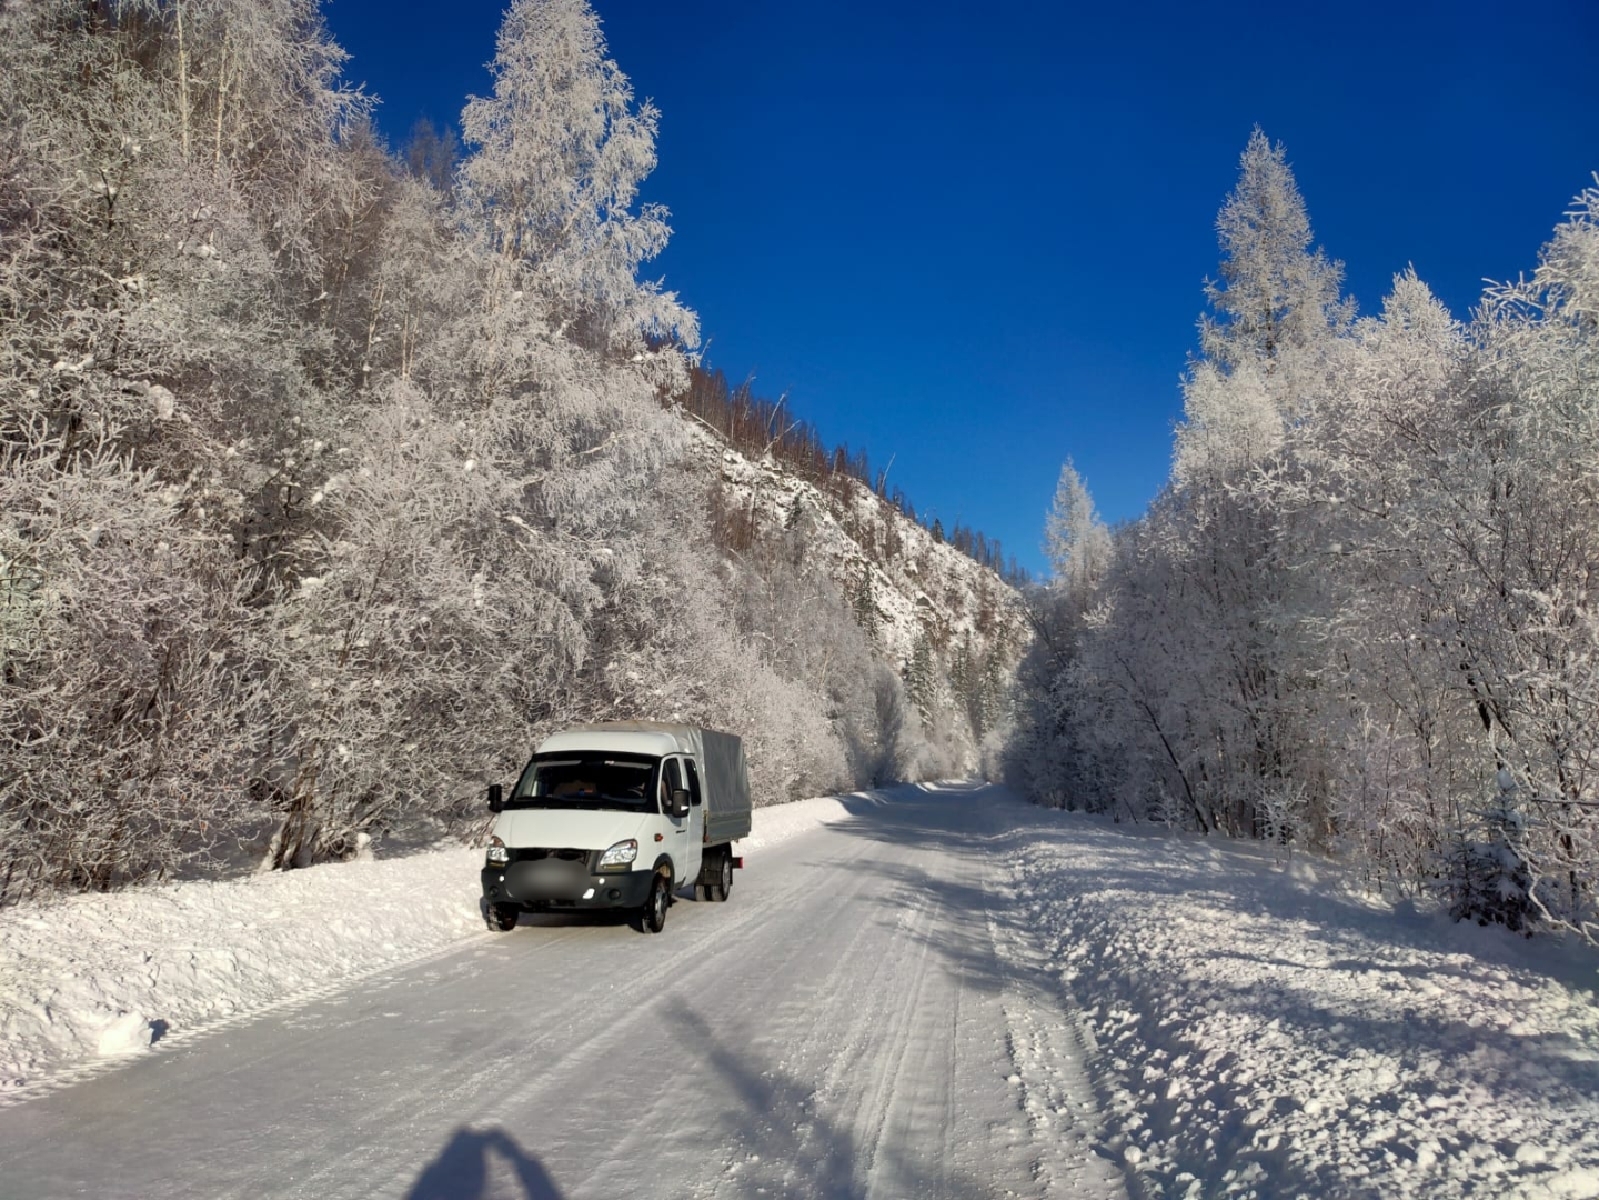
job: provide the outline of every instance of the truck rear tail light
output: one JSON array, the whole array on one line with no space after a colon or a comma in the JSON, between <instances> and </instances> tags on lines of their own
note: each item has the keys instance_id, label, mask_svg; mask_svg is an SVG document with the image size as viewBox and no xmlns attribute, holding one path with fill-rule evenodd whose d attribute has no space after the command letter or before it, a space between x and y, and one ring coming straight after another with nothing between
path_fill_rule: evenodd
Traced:
<instances>
[{"instance_id":1,"label":"truck rear tail light","mask_svg":"<svg viewBox=\"0 0 1599 1200\"><path fill-rule=\"evenodd\" d=\"M732 864L735 869L744 869L744 861L742 856L732 858Z\"/></svg>"}]
</instances>

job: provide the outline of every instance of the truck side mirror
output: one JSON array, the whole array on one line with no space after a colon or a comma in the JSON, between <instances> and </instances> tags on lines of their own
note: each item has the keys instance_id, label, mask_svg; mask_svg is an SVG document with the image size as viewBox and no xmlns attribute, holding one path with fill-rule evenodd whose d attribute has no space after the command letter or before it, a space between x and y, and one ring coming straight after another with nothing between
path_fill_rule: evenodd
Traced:
<instances>
[{"instance_id":1,"label":"truck side mirror","mask_svg":"<svg viewBox=\"0 0 1599 1200\"><path fill-rule=\"evenodd\" d=\"M689 815L690 805L690 794L686 789L678 788L672 790L670 797L671 803L671 810L670 814L673 818L681 819Z\"/></svg>"},{"instance_id":2,"label":"truck side mirror","mask_svg":"<svg viewBox=\"0 0 1599 1200\"><path fill-rule=\"evenodd\" d=\"M503 789L501 783L495 783L488 786L487 793L487 803L491 812L498 813L503 810Z\"/></svg>"}]
</instances>

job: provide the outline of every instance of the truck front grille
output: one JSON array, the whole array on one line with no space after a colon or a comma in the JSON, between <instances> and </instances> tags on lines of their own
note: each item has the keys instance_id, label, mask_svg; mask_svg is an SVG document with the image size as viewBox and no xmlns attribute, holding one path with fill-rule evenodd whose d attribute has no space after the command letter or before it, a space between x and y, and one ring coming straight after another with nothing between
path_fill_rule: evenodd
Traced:
<instances>
[{"instance_id":1,"label":"truck front grille","mask_svg":"<svg viewBox=\"0 0 1599 1200\"><path fill-rule=\"evenodd\" d=\"M599 852L572 848L553 849L547 848L518 848L510 850L510 862L526 862L555 859L582 864L592 872L596 867L596 860Z\"/></svg>"}]
</instances>

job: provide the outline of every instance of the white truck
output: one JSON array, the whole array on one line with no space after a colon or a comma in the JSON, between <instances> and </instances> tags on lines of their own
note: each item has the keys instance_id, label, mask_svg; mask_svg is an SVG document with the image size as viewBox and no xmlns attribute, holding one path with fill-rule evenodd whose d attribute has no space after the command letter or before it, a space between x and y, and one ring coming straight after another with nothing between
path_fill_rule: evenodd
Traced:
<instances>
[{"instance_id":1,"label":"white truck","mask_svg":"<svg viewBox=\"0 0 1599 1200\"><path fill-rule=\"evenodd\" d=\"M697 899L726 901L742 859L733 854L733 841L750 835L752 806L742 742L737 736L691 726L635 721L595 724L562 731L541 742L508 797L498 783L488 788L488 806L496 815L482 873L485 912L491 929L512 930L522 912L629 910L638 912L647 931L660 932L679 889L692 881Z\"/></svg>"}]
</instances>

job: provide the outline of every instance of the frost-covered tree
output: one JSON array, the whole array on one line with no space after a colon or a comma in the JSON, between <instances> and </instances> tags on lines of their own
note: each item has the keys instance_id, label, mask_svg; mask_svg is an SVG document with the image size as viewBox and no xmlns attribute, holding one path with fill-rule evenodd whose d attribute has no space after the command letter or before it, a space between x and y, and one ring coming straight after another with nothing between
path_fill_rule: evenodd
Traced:
<instances>
[{"instance_id":1,"label":"frost-covered tree","mask_svg":"<svg viewBox=\"0 0 1599 1200\"><path fill-rule=\"evenodd\" d=\"M130 465L113 426L102 426L72 446L37 418L25 427L8 426L0 440L0 903L52 888L106 888L170 873L214 851L227 852L229 838L255 811L250 774L270 721L258 617L245 605L249 579L197 515L201 488L172 484Z\"/></svg>"},{"instance_id":2,"label":"frost-covered tree","mask_svg":"<svg viewBox=\"0 0 1599 1200\"><path fill-rule=\"evenodd\" d=\"M1168 619L1204 633L1169 667L1194 689L1195 713L1187 739L1188 785L1221 827L1231 832L1261 833L1262 816L1290 783L1290 761L1316 727L1304 704L1301 622L1317 609L1315 579L1296 569L1295 513L1273 505L1256 481L1275 477L1293 453L1289 432L1324 386L1350 308L1337 297L1342 269L1311 248L1308 216L1281 145L1273 146L1257 127L1241 159L1239 182L1218 215L1222 282L1206 287L1213 314L1201 319L1201 352L1184 382L1185 420L1178 430L1170 502L1151 510L1160 532L1152 545L1171 557L1158 574L1172 590ZM1201 797L1192 780L1202 778L1211 798Z\"/></svg>"},{"instance_id":3,"label":"frost-covered tree","mask_svg":"<svg viewBox=\"0 0 1599 1200\"><path fill-rule=\"evenodd\" d=\"M27 591L28 655L10 656L0 701L7 714L1 794L10 889L59 884L103 886L168 870L205 849L224 854L260 820L255 776L276 724L260 701L271 658L262 642L255 563L233 557L268 476L260 452L309 396L296 307L315 251L303 234L339 155L332 130L352 104L333 90L326 64L338 61L309 8L266 5L111 3L87 5L44 1L0 10L0 86L7 129L0 187L0 385L9 401L0 420L0 468L7 497L0 529L9 575ZM210 110L193 66L212 63ZM274 110L281 119L270 131L253 123ZM50 770L37 756L53 744Z\"/></svg>"},{"instance_id":4,"label":"frost-covered tree","mask_svg":"<svg viewBox=\"0 0 1599 1200\"><path fill-rule=\"evenodd\" d=\"M656 165L654 141L659 114L652 104L635 105L631 83L607 54L599 20L588 0L512 0L503 20L491 66L494 95L469 102L462 116L462 133L473 150L458 172L464 213L491 250L525 268L526 286L539 293L558 321L578 323L603 344L619 339L631 347L641 335L695 342L695 318L668 293L637 278L639 267L660 253L669 235L665 208L651 203L635 208L638 185Z\"/></svg>"},{"instance_id":5,"label":"frost-covered tree","mask_svg":"<svg viewBox=\"0 0 1599 1200\"><path fill-rule=\"evenodd\" d=\"M1323 340L1345 313L1339 294L1343 265L1328 260L1320 248L1310 249L1313 238L1306 208L1281 143L1273 144L1257 125L1241 157L1239 182L1218 213L1216 227L1223 254L1219 281L1207 283L1206 294L1215 315L1201 319L1201 352L1227 369L1254 360L1269 364Z\"/></svg>"},{"instance_id":6,"label":"frost-covered tree","mask_svg":"<svg viewBox=\"0 0 1599 1200\"><path fill-rule=\"evenodd\" d=\"M1339 296L1343 265L1328 260L1320 247L1314 249L1307 209L1280 143L1273 145L1258 126L1241 157L1239 182L1220 210L1216 225L1221 251L1220 280L1205 285L1211 312L1200 319L1200 356L1184 383L1185 417L1178 433L1174 479L1187 486L1213 478L1228 479L1280 448L1284 424L1299 411L1306 391L1314 389L1326 350L1349 318L1352 306Z\"/></svg>"},{"instance_id":7,"label":"frost-covered tree","mask_svg":"<svg viewBox=\"0 0 1599 1200\"><path fill-rule=\"evenodd\" d=\"M1068 637L1045 626L1022 677L1025 719L1012 746L1011 768L1038 799L1175 820L1203 831L1311 842L1349 856L1376 886L1445 892L1459 915L1599 936L1599 797L1595 797L1594 627L1588 593L1599 556L1594 414L1599 188L1583 192L1528 279L1490 289L1471 323L1456 322L1412 270L1399 275L1379 314L1354 322L1336 297L1337 269L1309 247L1309 227L1282 153L1257 133L1222 218L1224 274L1183 392L1187 411L1169 485L1141 520L1118 532L1095 606Z\"/></svg>"},{"instance_id":8,"label":"frost-covered tree","mask_svg":"<svg viewBox=\"0 0 1599 1200\"><path fill-rule=\"evenodd\" d=\"M1098 516L1086 484L1069 459L1062 468L1051 508L1046 516L1044 548L1054 574L1047 587L1032 588L1026 600L1034 639L1018 670L1018 688L1023 698L1007 755L1007 776L1052 806L1075 808L1093 806L1095 800L1086 794L1096 785L1083 742L1084 697L1072 691L1081 680L1080 664L1089 613L1102 601L1100 587L1111 564L1113 541Z\"/></svg>"},{"instance_id":9,"label":"frost-covered tree","mask_svg":"<svg viewBox=\"0 0 1599 1200\"><path fill-rule=\"evenodd\" d=\"M1062 467L1051 508L1045 521L1045 550L1057 585L1080 595L1089 595L1108 567L1111 544L1109 531L1099 518L1087 487L1069 459Z\"/></svg>"}]
</instances>

